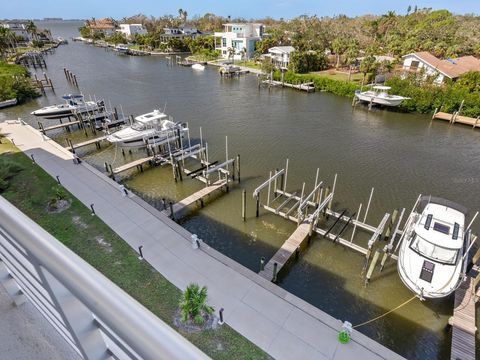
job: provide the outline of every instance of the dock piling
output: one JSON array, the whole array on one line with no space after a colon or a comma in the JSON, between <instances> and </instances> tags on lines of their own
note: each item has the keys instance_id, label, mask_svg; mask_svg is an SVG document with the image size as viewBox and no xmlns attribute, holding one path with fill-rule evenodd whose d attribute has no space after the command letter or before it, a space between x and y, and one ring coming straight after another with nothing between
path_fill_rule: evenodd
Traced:
<instances>
[{"instance_id":1,"label":"dock piling","mask_svg":"<svg viewBox=\"0 0 480 360\"><path fill-rule=\"evenodd\" d=\"M274 262L273 267L273 274L272 281L275 282L277 281L277 269L278 265L277 262Z\"/></svg>"},{"instance_id":2,"label":"dock piling","mask_svg":"<svg viewBox=\"0 0 480 360\"><path fill-rule=\"evenodd\" d=\"M242 194L242 217L243 221L246 221L246 191L247 190L243 189Z\"/></svg>"},{"instance_id":3,"label":"dock piling","mask_svg":"<svg viewBox=\"0 0 480 360\"><path fill-rule=\"evenodd\" d=\"M260 271L264 271L265 265L265 258L263 255L260 260Z\"/></svg>"}]
</instances>

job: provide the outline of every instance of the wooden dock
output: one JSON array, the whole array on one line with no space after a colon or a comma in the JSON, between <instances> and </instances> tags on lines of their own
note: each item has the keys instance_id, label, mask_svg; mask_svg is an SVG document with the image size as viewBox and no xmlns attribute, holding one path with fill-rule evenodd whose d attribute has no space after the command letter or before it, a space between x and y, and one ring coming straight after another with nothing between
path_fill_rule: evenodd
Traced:
<instances>
[{"instance_id":1,"label":"wooden dock","mask_svg":"<svg viewBox=\"0 0 480 360\"><path fill-rule=\"evenodd\" d=\"M220 189L228 183L224 180L219 180L211 185L203 188L191 195L177 203L173 204L171 210L168 211L170 216L175 217L184 210L188 207L200 201L203 207L203 199L211 194L216 191Z\"/></svg>"},{"instance_id":2,"label":"wooden dock","mask_svg":"<svg viewBox=\"0 0 480 360\"><path fill-rule=\"evenodd\" d=\"M92 139L82 142L76 144L72 144L70 141L70 145L65 148L70 151L75 152L75 149L81 148L87 146L94 144L99 148L99 143L105 140L106 140L107 136L103 136L96 138Z\"/></svg>"},{"instance_id":3,"label":"wooden dock","mask_svg":"<svg viewBox=\"0 0 480 360\"><path fill-rule=\"evenodd\" d=\"M75 125L79 125L80 123L79 119L75 121L67 122L47 127L40 126L41 123L39 123L40 129L44 134L48 131L64 128Z\"/></svg>"},{"instance_id":4,"label":"wooden dock","mask_svg":"<svg viewBox=\"0 0 480 360\"><path fill-rule=\"evenodd\" d=\"M315 87L313 82L304 83L298 84L292 84L284 82L273 80L264 80L263 83L270 86L279 86L286 87L303 91L305 91L309 93L315 92Z\"/></svg>"},{"instance_id":5,"label":"wooden dock","mask_svg":"<svg viewBox=\"0 0 480 360\"><path fill-rule=\"evenodd\" d=\"M452 327L452 340L451 359L454 360L475 360L475 336L476 332L475 319L475 291L473 278L468 277L468 278L455 292L454 312L453 316L449 319L449 323Z\"/></svg>"},{"instance_id":6,"label":"wooden dock","mask_svg":"<svg viewBox=\"0 0 480 360\"><path fill-rule=\"evenodd\" d=\"M156 156L149 156L147 157L135 160L131 162L120 166L112 170L112 174L115 175L120 173L131 169L136 167L140 168L145 164L154 160Z\"/></svg>"},{"instance_id":7,"label":"wooden dock","mask_svg":"<svg viewBox=\"0 0 480 360\"><path fill-rule=\"evenodd\" d=\"M310 224L308 223L301 223L297 228L270 260L265 266L263 270L258 274L269 281L273 281L280 270L281 270L292 256L307 238L309 234ZM276 270L275 267L275 262L277 265Z\"/></svg>"},{"instance_id":8,"label":"wooden dock","mask_svg":"<svg viewBox=\"0 0 480 360\"><path fill-rule=\"evenodd\" d=\"M476 118L473 118L461 115L457 112L453 113L453 114L442 112L435 112L432 118L433 119L444 120L449 122L452 124L458 123L466 125L471 126L474 128L478 127L480 124L480 116Z\"/></svg>"}]
</instances>

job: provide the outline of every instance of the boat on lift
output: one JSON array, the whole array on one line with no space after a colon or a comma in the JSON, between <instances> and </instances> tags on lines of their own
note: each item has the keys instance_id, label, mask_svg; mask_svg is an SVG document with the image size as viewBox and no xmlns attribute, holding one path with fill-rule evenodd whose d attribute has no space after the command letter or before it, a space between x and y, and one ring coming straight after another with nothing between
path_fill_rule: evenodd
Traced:
<instances>
[{"instance_id":1,"label":"boat on lift","mask_svg":"<svg viewBox=\"0 0 480 360\"><path fill-rule=\"evenodd\" d=\"M65 101L65 103L43 107L43 108L31 112L32 115L39 116L49 119L61 118L71 116L77 114L81 114L89 112L93 112L97 111L103 107L104 105L103 101L85 101L84 95L80 94L70 94L62 96Z\"/></svg>"},{"instance_id":2,"label":"boat on lift","mask_svg":"<svg viewBox=\"0 0 480 360\"><path fill-rule=\"evenodd\" d=\"M386 106L393 107L399 106L403 101L410 98L397 95L391 95L388 93L391 88L392 87L380 85L376 85L372 87L372 89L367 91L363 91L357 90L355 93L355 97L360 101L367 102L370 104L374 104Z\"/></svg>"},{"instance_id":3,"label":"boat on lift","mask_svg":"<svg viewBox=\"0 0 480 360\"><path fill-rule=\"evenodd\" d=\"M463 206L444 199L425 196L420 196L417 201L406 223L405 228L400 239L400 246L397 266L399 275L403 283L422 300L426 298L443 298L455 291L466 278L466 269L468 261L468 253L476 238L472 236L470 227L477 214L466 228L465 226L467 211Z\"/></svg>"},{"instance_id":4,"label":"boat on lift","mask_svg":"<svg viewBox=\"0 0 480 360\"><path fill-rule=\"evenodd\" d=\"M115 46L114 51L115 51L120 54L125 54L125 55L129 53L129 49L127 45L123 44L119 44Z\"/></svg>"},{"instance_id":5,"label":"boat on lift","mask_svg":"<svg viewBox=\"0 0 480 360\"><path fill-rule=\"evenodd\" d=\"M135 117L133 124L122 129L108 136L107 140L122 147L143 147L148 143L153 144L157 144L175 139L178 134L182 136L184 132L188 130L186 124L175 123L172 117L159 110L155 110L152 112Z\"/></svg>"},{"instance_id":6,"label":"boat on lift","mask_svg":"<svg viewBox=\"0 0 480 360\"><path fill-rule=\"evenodd\" d=\"M192 65L192 69L196 70L201 71L205 70L205 66L199 63L194 64Z\"/></svg>"}]
</instances>

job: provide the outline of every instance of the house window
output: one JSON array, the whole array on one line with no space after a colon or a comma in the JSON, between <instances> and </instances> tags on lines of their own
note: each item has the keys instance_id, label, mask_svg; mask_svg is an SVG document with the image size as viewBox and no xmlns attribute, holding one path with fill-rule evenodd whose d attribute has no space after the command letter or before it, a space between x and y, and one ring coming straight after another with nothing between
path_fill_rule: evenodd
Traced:
<instances>
[{"instance_id":1,"label":"house window","mask_svg":"<svg viewBox=\"0 0 480 360\"><path fill-rule=\"evenodd\" d=\"M410 67L411 70L416 71L418 69L419 65L419 61L412 61Z\"/></svg>"},{"instance_id":2,"label":"house window","mask_svg":"<svg viewBox=\"0 0 480 360\"><path fill-rule=\"evenodd\" d=\"M227 47L227 42L226 38L222 38L222 47Z\"/></svg>"}]
</instances>

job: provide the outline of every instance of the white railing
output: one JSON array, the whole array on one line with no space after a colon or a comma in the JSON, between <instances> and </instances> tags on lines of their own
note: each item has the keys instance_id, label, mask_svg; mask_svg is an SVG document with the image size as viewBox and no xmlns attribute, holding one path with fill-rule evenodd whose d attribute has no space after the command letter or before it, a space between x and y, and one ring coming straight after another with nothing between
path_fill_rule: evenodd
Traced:
<instances>
[{"instance_id":1,"label":"white railing","mask_svg":"<svg viewBox=\"0 0 480 360\"><path fill-rule=\"evenodd\" d=\"M18 305L28 298L32 303L70 345L85 359L103 359L112 357L116 359L207 359L206 355L95 269L75 254L6 200L0 196L0 282Z\"/></svg>"}]
</instances>

